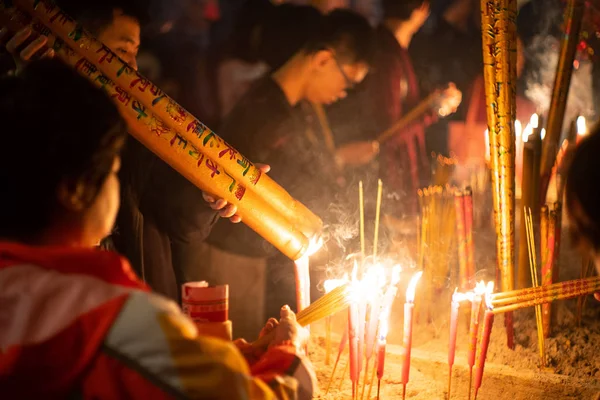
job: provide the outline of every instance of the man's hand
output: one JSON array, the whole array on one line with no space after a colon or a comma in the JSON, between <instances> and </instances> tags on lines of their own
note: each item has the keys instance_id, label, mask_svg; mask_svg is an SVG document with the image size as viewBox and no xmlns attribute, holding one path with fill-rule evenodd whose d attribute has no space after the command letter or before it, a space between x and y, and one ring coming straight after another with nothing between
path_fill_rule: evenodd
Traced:
<instances>
[{"instance_id":1,"label":"man's hand","mask_svg":"<svg viewBox=\"0 0 600 400\"><path fill-rule=\"evenodd\" d=\"M205 201L209 203L210 207L214 210L219 211L219 216L223 218L229 218L232 223L238 223L242 221L241 216L237 214L237 207L233 204L228 203L225 199L219 198L212 194L203 191L203 197ZM270 170L270 166L263 164L256 164L256 167L260 169L262 173L268 173Z\"/></svg>"},{"instance_id":2,"label":"man's hand","mask_svg":"<svg viewBox=\"0 0 600 400\"><path fill-rule=\"evenodd\" d=\"M6 42L6 50L12 55L18 70L19 71L29 62L36 59L45 58L50 58L54 57L55 53L53 49L47 49L48 38L42 35L38 37L30 43L23 49L19 50L32 36L34 31L29 27L25 27L12 36L10 34L6 28L0 29L0 41Z\"/></svg>"},{"instance_id":3,"label":"man's hand","mask_svg":"<svg viewBox=\"0 0 600 400\"><path fill-rule=\"evenodd\" d=\"M336 160L343 166L347 165L352 166L359 166L367 164L372 161L379 152L379 144L375 141L363 141L359 142L355 142L342 146L336 150Z\"/></svg>"},{"instance_id":4,"label":"man's hand","mask_svg":"<svg viewBox=\"0 0 600 400\"><path fill-rule=\"evenodd\" d=\"M455 112L460 104L462 100L462 94L456 87L454 83L450 83L448 87L441 94L441 98L439 106L438 113L440 116L445 117Z\"/></svg>"},{"instance_id":5,"label":"man's hand","mask_svg":"<svg viewBox=\"0 0 600 400\"><path fill-rule=\"evenodd\" d=\"M305 350L309 335L307 331L297 323L295 313L291 310L289 306L285 305L280 309L280 319L276 327L274 328L275 332L274 338L268 347L286 344L292 344L300 352ZM263 330L267 328L266 326Z\"/></svg>"}]
</instances>

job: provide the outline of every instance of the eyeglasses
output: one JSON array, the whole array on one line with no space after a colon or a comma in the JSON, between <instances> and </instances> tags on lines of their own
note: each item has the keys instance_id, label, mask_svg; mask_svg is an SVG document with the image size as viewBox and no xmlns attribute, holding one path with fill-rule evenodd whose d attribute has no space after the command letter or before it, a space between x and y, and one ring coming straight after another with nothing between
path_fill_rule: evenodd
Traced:
<instances>
[{"instance_id":1,"label":"eyeglasses","mask_svg":"<svg viewBox=\"0 0 600 400\"><path fill-rule=\"evenodd\" d=\"M353 89L356 83L350 79L344 71L341 64L335 55L336 54L333 54L333 58L338 69L342 76L346 82L346 86L345 90L349 90Z\"/></svg>"}]
</instances>

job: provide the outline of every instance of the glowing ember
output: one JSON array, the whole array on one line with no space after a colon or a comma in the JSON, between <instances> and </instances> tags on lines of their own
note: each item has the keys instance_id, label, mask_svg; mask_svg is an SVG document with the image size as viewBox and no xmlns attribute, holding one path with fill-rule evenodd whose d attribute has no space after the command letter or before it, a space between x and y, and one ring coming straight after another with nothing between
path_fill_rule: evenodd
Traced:
<instances>
[{"instance_id":1,"label":"glowing ember","mask_svg":"<svg viewBox=\"0 0 600 400\"><path fill-rule=\"evenodd\" d=\"M577 119L576 123L577 127L577 134L581 136L583 136L587 134L587 128L586 121L585 117L581 116L580 115Z\"/></svg>"},{"instance_id":2,"label":"glowing ember","mask_svg":"<svg viewBox=\"0 0 600 400\"><path fill-rule=\"evenodd\" d=\"M413 303L414 301L416 289L417 284L421 277L423 273L423 271L418 271L412 278L408 286L406 293L406 302L409 303Z\"/></svg>"}]
</instances>

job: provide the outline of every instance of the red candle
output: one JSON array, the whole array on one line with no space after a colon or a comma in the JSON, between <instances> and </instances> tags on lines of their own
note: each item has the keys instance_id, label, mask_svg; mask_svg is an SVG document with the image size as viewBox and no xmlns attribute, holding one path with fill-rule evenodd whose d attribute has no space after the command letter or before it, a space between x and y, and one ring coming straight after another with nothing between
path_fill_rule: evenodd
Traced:
<instances>
[{"instance_id":1,"label":"red candle","mask_svg":"<svg viewBox=\"0 0 600 400\"><path fill-rule=\"evenodd\" d=\"M358 330L358 377L363 369L363 361L365 342L366 315L367 304L364 295L359 301L358 327L357 332Z\"/></svg>"},{"instance_id":2,"label":"red candle","mask_svg":"<svg viewBox=\"0 0 600 400\"><path fill-rule=\"evenodd\" d=\"M451 371L454 363L456 346L457 332L458 319L459 309L460 304L457 298L457 293L454 293L451 304L450 329L449 351L448 356L448 363Z\"/></svg>"},{"instance_id":3,"label":"red candle","mask_svg":"<svg viewBox=\"0 0 600 400\"><path fill-rule=\"evenodd\" d=\"M481 339L480 344L480 351L477 360L476 370L475 377L475 398L477 397L477 393L480 387L481 387L484 368L490 337L494 319L494 315L492 310L488 309L485 313Z\"/></svg>"},{"instance_id":4,"label":"red candle","mask_svg":"<svg viewBox=\"0 0 600 400\"><path fill-rule=\"evenodd\" d=\"M297 312L299 312L310 305L310 284L309 261L309 256L305 256L295 261L295 270L296 292L297 308Z\"/></svg>"},{"instance_id":5,"label":"red candle","mask_svg":"<svg viewBox=\"0 0 600 400\"><path fill-rule=\"evenodd\" d=\"M378 379L382 379L384 371L385 362L386 344L386 339L381 337L378 339L377 348L377 377Z\"/></svg>"},{"instance_id":6,"label":"red candle","mask_svg":"<svg viewBox=\"0 0 600 400\"><path fill-rule=\"evenodd\" d=\"M406 293L406 302L404 306L404 320L403 343L402 354L403 352L402 377L402 382L405 388L409 380L410 364L412 341L412 329L413 321L414 301L417 283L421 277L423 272L421 271L415 274L409 284Z\"/></svg>"},{"instance_id":7,"label":"red candle","mask_svg":"<svg viewBox=\"0 0 600 400\"><path fill-rule=\"evenodd\" d=\"M477 337L479 325L479 318L481 306L482 299L481 295L475 294L472 301L471 317L470 321L469 336L468 363L471 369L474 365L477 345Z\"/></svg>"},{"instance_id":8,"label":"red candle","mask_svg":"<svg viewBox=\"0 0 600 400\"><path fill-rule=\"evenodd\" d=\"M402 383L406 385L409 381L410 363L411 356L412 338L412 322L413 318L414 304L407 302L404 306L404 323L403 346L402 351L403 355L402 374Z\"/></svg>"}]
</instances>

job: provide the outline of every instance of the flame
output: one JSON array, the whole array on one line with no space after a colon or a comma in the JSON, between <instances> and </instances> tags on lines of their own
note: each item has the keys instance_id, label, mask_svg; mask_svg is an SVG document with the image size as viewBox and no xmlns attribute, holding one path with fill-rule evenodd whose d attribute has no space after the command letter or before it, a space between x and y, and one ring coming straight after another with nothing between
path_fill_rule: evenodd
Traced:
<instances>
[{"instance_id":1,"label":"flame","mask_svg":"<svg viewBox=\"0 0 600 400\"><path fill-rule=\"evenodd\" d=\"M465 301L470 300L470 298L469 293L462 293L457 291L457 289L456 289L452 297L452 302L457 303L459 303Z\"/></svg>"},{"instance_id":2,"label":"flame","mask_svg":"<svg viewBox=\"0 0 600 400\"><path fill-rule=\"evenodd\" d=\"M534 129L531 124L527 124L522 134L522 140L524 143L528 142L529 136L531 136L533 133L533 129Z\"/></svg>"},{"instance_id":3,"label":"flame","mask_svg":"<svg viewBox=\"0 0 600 400\"><path fill-rule=\"evenodd\" d=\"M539 117L537 113L535 113L531 115L530 122L531 127L534 129L538 128L539 124Z\"/></svg>"},{"instance_id":4,"label":"flame","mask_svg":"<svg viewBox=\"0 0 600 400\"><path fill-rule=\"evenodd\" d=\"M521 138L522 134L522 130L523 130L521 122L519 120L515 120L515 137L516 139Z\"/></svg>"},{"instance_id":5,"label":"flame","mask_svg":"<svg viewBox=\"0 0 600 400\"><path fill-rule=\"evenodd\" d=\"M305 255L309 257L313 255L319 250L320 250L323 245L323 239L320 235L318 238L312 237L314 238L310 239L309 245Z\"/></svg>"},{"instance_id":6,"label":"flame","mask_svg":"<svg viewBox=\"0 0 600 400\"><path fill-rule=\"evenodd\" d=\"M413 303L414 301L416 289L417 284L421 277L423 273L423 271L419 271L412 277L407 289L406 294L406 302L409 303Z\"/></svg>"},{"instance_id":7,"label":"flame","mask_svg":"<svg viewBox=\"0 0 600 400\"><path fill-rule=\"evenodd\" d=\"M384 340L387 336L389 329L388 319L388 315L383 313L380 317L379 326L379 336L381 340Z\"/></svg>"},{"instance_id":8,"label":"flame","mask_svg":"<svg viewBox=\"0 0 600 400\"><path fill-rule=\"evenodd\" d=\"M577 134L582 136L587 134L587 129L586 120L584 116L579 116L577 119L576 123L577 127Z\"/></svg>"},{"instance_id":9,"label":"flame","mask_svg":"<svg viewBox=\"0 0 600 400\"><path fill-rule=\"evenodd\" d=\"M478 282L475 287L474 292L477 295L484 295L486 292L487 291L487 287L484 281L483 280L479 282ZM492 289L493 291L493 288Z\"/></svg>"},{"instance_id":10,"label":"flame","mask_svg":"<svg viewBox=\"0 0 600 400\"><path fill-rule=\"evenodd\" d=\"M324 287L325 293L328 293L337 288L347 283L348 283L348 279L347 275L343 277L345 278L339 279L334 279L326 280L324 283Z\"/></svg>"},{"instance_id":11,"label":"flame","mask_svg":"<svg viewBox=\"0 0 600 400\"><path fill-rule=\"evenodd\" d=\"M546 135L546 129L544 128L542 128L541 133L541 138L543 141Z\"/></svg>"},{"instance_id":12,"label":"flame","mask_svg":"<svg viewBox=\"0 0 600 400\"><path fill-rule=\"evenodd\" d=\"M491 310L493 309L492 300L492 296L494 289L494 282L490 281L487 285L485 293L485 302L488 309Z\"/></svg>"}]
</instances>

